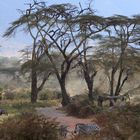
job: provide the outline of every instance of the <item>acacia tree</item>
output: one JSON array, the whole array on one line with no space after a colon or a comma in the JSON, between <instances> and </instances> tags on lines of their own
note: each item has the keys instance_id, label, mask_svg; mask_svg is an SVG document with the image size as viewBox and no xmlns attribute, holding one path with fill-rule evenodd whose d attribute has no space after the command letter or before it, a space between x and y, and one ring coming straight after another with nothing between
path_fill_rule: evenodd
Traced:
<instances>
[{"instance_id":1,"label":"acacia tree","mask_svg":"<svg viewBox=\"0 0 140 140\"><path fill-rule=\"evenodd\" d=\"M66 83L66 78L70 69L70 68L74 68L75 66L73 63L77 58L79 56L83 53L87 51L90 47L82 48L81 47L85 40L91 36L92 34L91 32L87 33L83 39L81 41L78 37L80 33L81 27L78 20L76 19L80 19L82 14L84 14L84 10L85 11L90 9L81 10L83 11L80 10L76 7L69 4L63 5L64 4L59 5L54 5L50 7L49 7L51 11L51 16L53 16L49 18L49 23L52 23L49 25L44 27L44 23L38 24L40 25L36 27L40 32L42 39L39 44L43 47L46 54L52 64L54 68L55 73L59 82L61 88L63 100L62 98L62 105L64 106L68 104L70 102L66 88L65 81ZM63 57L63 61L60 63L60 67L58 69L56 66L54 61L54 57L51 55L51 51L53 47L53 51L60 52L61 56ZM46 13L42 13L46 18Z\"/></svg>"},{"instance_id":2,"label":"acacia tree","mask_svg":"<svg viewBox=\"0 0 140 140\"><path fill-rule=\"evenodd\" d=\"M62 105L64 106L71 102L70 101L69 96L67 92L65 82L66 84L66 78L74 60L82 53L88 48L87 47L84 51L82 48L79 52L78 50L81 46L84 41L85 40L75 40L78 38L75 38L79 33L80 26L75 21L83 12L79 10L76 6L73 6L69 4L65 4L46 6L45 3L40 3L34 2L34 4L30 4L28 10L27 8L26 12L19 20L15 21L5 34L5 36L8 36L15 32L15 30L19 27L23 26L26 31L30 33L30 34L33 39L33 45L32 58L34 62L32 66L32 73L33 79L32 88L36 93L36 75L35 66L38 59L36 59L36 55L39 49L43 50L46 55L50 61L59 83L62 93ZM56 65L54 56L52 52L56 52L62 56L64 61L60 62L59 67ZM91 33L86 35L89 37ZM75 42L77 42L76 46Z\"/></svg>"},{"instance_id":3,"label":"acacia tree","mask_svg":"<svg viewBox=\"0 0 140 140\"><path fill-rule=\"evenodd\" d=\"M40 68L39 70L40 64L42 67L40 59L41 59L43 54L42 47L41 49L38 45L39 33L39 31L35 30L33 30L34 23L33 22L31 19L33 18L28 15L31 14L32 10L31 10L36 4L36 2L35 1L33 5L29 4L29 9L28 9L24 12L25 11L21 11L22 13L21 17L15 21L11 23L11 25L6 31L3 36L6 37L10 37L14 35L16 33L17 29L21 29L22 28L26 33L28 32L31 37L33 41L31 53L31 59L26 61L23 65L22 67L25 71L30 68L31 70L31 102L34 103L38 100L37 99L39 91L41 91L45 83L50 75L52 71L49 68L45 73L44 70L40 72ZM42 82L37 82L40 81L40 73L44 73L43 74ZM40 3L41 5L44 3ZM45 63L42 64L45 66L47 66L43 64ZM35 7L38 8L40 7Z\"/></svg>"},{"instance_id":4,"label":"acacia tree","mask_svg":"<svg viewBox=\"0 0 140 140\"><path fill-rule=\"evenodd\" d=\"M104 69L109 81L110 92L110 96L117 96L119 95L121 91L131 72L131 63L128 62L129 59L130 61L132 54L136 53L134 52L132 48L132 44L133 44L139 40L140 38L134 36L137 36L135 30L136 32L136 25L139 25L138 18L130 18L123 16L118 15L118 16L108 18L108 20L110 27L106 30L107 36L104 36L100 43L101 46L100 47L97 54L99 55L100 61L103 65ZM112 100L110 103L111 107L113 104Z\"/></svg>"},{"instance_id":5,"label":"acacia tree","mask_svg":"<svg viewBox=\"0 0 140 140\"><path fill-rule=\"evenodd\" d=\"M97 73L96 64L96 55L94 55L94 45L89 45L91 44L95 44L93 43L101 37L101 35L99 35L99 33L106 29L109 26L106 21L105 18L95 15L93 11L90 8L90 13L89 11L85 11L85 12L82 16L81 14L80 18L76 20L79 22L80 26L80 32L79 36L78 36L80 40L84 40L82 44L82 49L85 50L82 54L79 55L79 64L81 67L82 72L86 83L87 84L88 92L88 96L90 101L93 101L94 97L93 91L94 81L94 77L95 77ZM90 36L86 36L90 34ZM89 48L91 49L86 49ZM76 45L76 42L75 43Z\"/></svg>"}]
</instances>

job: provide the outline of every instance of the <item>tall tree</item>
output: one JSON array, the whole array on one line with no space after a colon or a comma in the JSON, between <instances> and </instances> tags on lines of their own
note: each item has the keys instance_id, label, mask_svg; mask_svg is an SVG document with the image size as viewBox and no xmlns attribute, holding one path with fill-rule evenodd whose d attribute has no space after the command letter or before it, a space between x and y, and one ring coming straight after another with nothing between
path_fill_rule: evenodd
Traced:
<instances>
[{"instance_id":1,"label":"tall tree","mask_svg":"<svg viewBox=\"0 0 140 140\"><path fill-rule=\"evenodd\" d=\"M75 38L79 33L79 27L80 27L75 21L75 19L79 17L79 15L83 13L84 12L79 11L77 7L70 4L65 4L46 6L46 4L41 2L41 4L39 1L39 3L35 1L34 3L29 5L29 9L26 10L25 14L23 14L21 18L11 24L13 25L8 29L4 35L4 36L8 36L14 33L16 29L22 26L25 31L28 32L33 39L32 64L32 90L33 90L32 94L36 93L37 89L37 78L35 67L38 63L38 57L35 55L38 55L38 50L43 50L50 61L52 65L60 86L62 93L62 105L64 106L71 102L70 101L69 96L66 89L66 78L69 71L74 61L79 55L85 51L83 49L79 51L78 50L81 46L84 41L84 40L78 41L78 44L74 45L77 41ZM52 52L56 52L62 56L63 60L60 64L59 69L56 64L54 56ZM86 36L88 37L91 33Z\"/></svg>"},{"instance_id":2,"label":"tall tree","mask_svg":"<svg viewBox=\"0 0 140 140\"><path fill-rule=\"evenodd\" d=\"M45 72L41 83L39 85L38 80L38 76L39 78L40 74L38 74L38 67L41 65L40 60L41 59L43 54L42 50L43 49L38 46L39 32L40 31L34 30L33 29L34 24L33 21L31 19L33 18L28 15L33 14L32 12L32 8L36 5L36 2L34 2L33 5L29 4L29 9L28 9L24 12L25 11L21 11L22 13L21 17L15 21L11 23L11 25L6 31L4 34L4 37L10 37L16 33L16 30L21 28L24 30L22 31L28 32L32 39L33 40L31 54L31 59L24 63L22 67L25 68L30 67L31 71L31 102L34 103L37 101L37 97L40 90L42 90L43 87L50 74L50 72L47 73ZM40 3L41 5L44 3ZM38 8L40 7L35 7Z\"/></svg>"},{"instance_id":3,"label":"tall tree","mask_svg":"<svg viewBox=\"0 0 140 140\"><path fill-rule=\"evenodd\" d=\"M66 78L71 68L75 66L74 62L77 58L80 55L84 52L91 47L81 48L81 47L84 42L86 38L87 38L93 33L90 33L86 34L85 39L79 40L78 36L81 28L78 21L76 20L84 13L84 9L83 11L79 10L76 6L73 6L69 4L63 4L59 5L53 5L49 7L51 12L51 13L46 13L44 14L43 12L40 14L46 17L46 14L50 16L51 15L48 20L50 24L44 25L47 24L41 21L41 23L37 25L37 28L40 32L42 39L39 44L43 47L46 54L52 64L54 68L55 73L60 85L63 99L62 100L62 105L64 106L71 102L70 101L66 88ZM52 54L52 51L56 52L55 51L60 53L60 54L63 58L62 62L58 62L60 63L59 66L61 67L56 67L55 60L55 59Z\"/></svg>"},{"instance_id":4,"label":"tall tree","mask_svg":"<svg viewBox=\"0 0 140 140\"><path fill-rule=\"evenodd\" d=\"M139 22L138 18L132 17L134 18L129 18L124 16L118 15L119 16L110 17L108 18L108 22L110 26L107 30L106 28L106 35L104 34L103 38L100 43L101 47L98 51L100 55L100 63L101 61L105 70L105 74L107 75L109 82L110 92L110 96L118 96L120 93L124 85L128 78L131 71L131 65L128 61L135 52L132 47L133 46L135 42L137 42L140 38L136 37L138 33L134 32L136 31L136 25L140 24L139 23L138 20ZM113 105L112 101L111 103L110 101L110 105Z\"/></svg>"},{"instance_id":5,"label":"tall tree","mask_svg":"<svg viewBox=\"0 0 140 140\"><path fill-rule=\"evenodd\" d=\"M99 38L100 40L101 35L99 35L99 33L106 29L109 26L106 21L105 18L95 15L94 11L89 7L89 10L85 11L80 17L77 21L79 22L80 27L79 40L81 40L83 41L82 45L82 49L85 50L82 54L79 55L79 64L81 67L82 72L86 83L87 84L88 92L88 96L90 101L93 101L94 97L93 91L94 81L94 77L95 77L97 73L96 64L96 57L94 54L95 45L94 45ZM91 49L86 49L89 48ZM76 42L75 43L76 45Z\"/></svg>"}]
</instances>

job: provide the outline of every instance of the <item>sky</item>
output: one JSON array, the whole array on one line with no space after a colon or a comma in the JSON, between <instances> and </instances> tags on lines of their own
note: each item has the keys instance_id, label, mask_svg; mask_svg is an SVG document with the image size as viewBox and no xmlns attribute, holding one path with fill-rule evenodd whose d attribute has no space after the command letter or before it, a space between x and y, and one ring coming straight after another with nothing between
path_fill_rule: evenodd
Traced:
<instances>
[{"instance_id":1,"label":"sky","mask_svg":"<svg viewBox=\"0 0 140 140\"><path fill-rule=\"evenodd\" d=\"M33 1L31 0L0 0L0 46L3 46L1 47L0 48L0 56L4 56L8 57L15 56L20 56L19 50L20 50L27 46L31 44L31 38L25 34L18 32L16 36L11 38L3 38L2 36L5 31L10 25L10 23L20 17L20 12L19 14L18 9L25 10L27 7L26 3L30 3ZM93 0L92 5L92 7L96 10L96 14L103 16L111 16L117 14L125 15L127 16L131 16L136 14L140 14L140 10L139 6L140 4L140 0ZM86 6L89 2L91 0L43 0L45 1L49 4L65 3L69 3L77 5L79 4L79 2L84 6Z\"/></svg>"}]
</instances>

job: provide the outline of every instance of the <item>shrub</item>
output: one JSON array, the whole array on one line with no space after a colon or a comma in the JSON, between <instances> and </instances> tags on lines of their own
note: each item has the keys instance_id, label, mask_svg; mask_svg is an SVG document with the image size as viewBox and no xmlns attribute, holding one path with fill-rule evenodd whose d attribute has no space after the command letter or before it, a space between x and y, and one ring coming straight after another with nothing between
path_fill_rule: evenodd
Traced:
<instances>
[{"instance_id":1,"label":"shrub","mask_svg":"<svg viewBox=\"0 0 140 140\"><path fill-rule=\"evenodd\" d=\"M83 101L77 102L77 101L70 104L66 107L66 111L68 114L73 116L85 118L98 113L102 110L101 109L100 107L97 107L92 103L86 100L81 100Z\"/></svg>"},{"instance_id":2,"label":"shrub","mask_svg":"<svg viewBox=\"0 0 140 140\"><path fill-rule=\"evenodd\" d=\"M4 98L5 99L13 100L15 97L15 95L13 91L9 89L8 89L5 91Z\"/></svg>"},{"instance_id":3,"label":"shrub","mask_svg":"<svg viewBox=\"0 0 140 140\"><path fill-rule=\"evenodd\" d=\"M26 88L16 88L13 90L15 97L15 99L29 99L31 94L30 93L30 89Z\"/></svg>"},{"instance_id":4,"label":"shrub","mask_svg":"<svg viewBox=\"0 0 140 140\"><path fill-rule=\"evenodd\" d=\"M54 120L46 119L45 117L36 115L34 114L28 113L24 113L23 115L18 117L10 118L7 120L2 123L4 124L0 124L0 139L9 140L58 140L58 131L57 127L58 125Z\"/></svg>"},{"instance_id":5,"label":"shrub","mask_svg":"<svg viewBox=\"0 0 140 140\"><path fill-rule=\"evenodd\" d=\"M48 100L48 93L46 91L42 91L39 95L39 99L42 100Z\"/></svg>"},{"instance_id":6,"label":"shrub","mask_svg":"<svg viewBox=\"0 0 140 140\"><path fill-rule=\"evenodd\" d=\"M15 88L13 89L9 89L5 90L3 97L3 99L13 100L14 99L29 99L30 97L30 90L25 88Z\"/></svg>"},{"instance_id":7,"label":"shrub","mask_svg":"<svg viewBox=\"0 0 140 140\"><path fill-rule=\"evenodd\" d=\"M45 90L44 90L39 93L39 99L42 100L47 100L60 99L61 97L61 93L57 91L47 90L49 89Z\"/></svg>"},{"instance_id":8,"label":"shrub","mask_svg":"<svg viewBox=\"0 0 140 140\"><path fill-rule=\"evenodd\" d=\"M98 114L96 118L97 118L97 123L104 128L101 134L105 136L108 136L110 139L114 137L117 139L118 138L120 140L128 140L131 136L140 137L140 105L134 106L127 105L120 109L120 108L112 110L108 112L105 112L101 114Z\"/></svg>"},{"instance_id":9,"label":"shrub","mask_svg":"<svg viewBox=\"0 0 140 140\"><path fill-rule=\"evenodd\" d=\"M58 106L60 104L60 100L55 100L57 99L53 100L49 100L46 102L46 106Z\"/></svg>"}]
</instances>

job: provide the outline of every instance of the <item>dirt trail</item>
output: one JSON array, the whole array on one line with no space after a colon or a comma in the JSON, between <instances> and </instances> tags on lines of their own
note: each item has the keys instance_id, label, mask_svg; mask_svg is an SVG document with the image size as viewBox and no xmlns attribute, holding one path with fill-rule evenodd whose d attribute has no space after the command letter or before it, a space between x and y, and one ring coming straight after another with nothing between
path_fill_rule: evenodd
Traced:
<instances>
[{"instance_id":1,"label":"dirt trail","mask_svg":"<svg viewBox=\"0 0 140 140\"><path fill-rule=\"evenodd\" d=\"M63 125L67 125L68 126L68 130L71 131L73 131L75 127L75 124L80 123L86 123L84 124L88 123L92 123L93 118L91 119L80 119L75 117L69 116L68 117L66 113L62 111L57 109L57 107L46 107L44 108L38 108L36 109L39 115L40 114L50 118L56 118L56 121Z\"/></svg>"}]
</instances>

